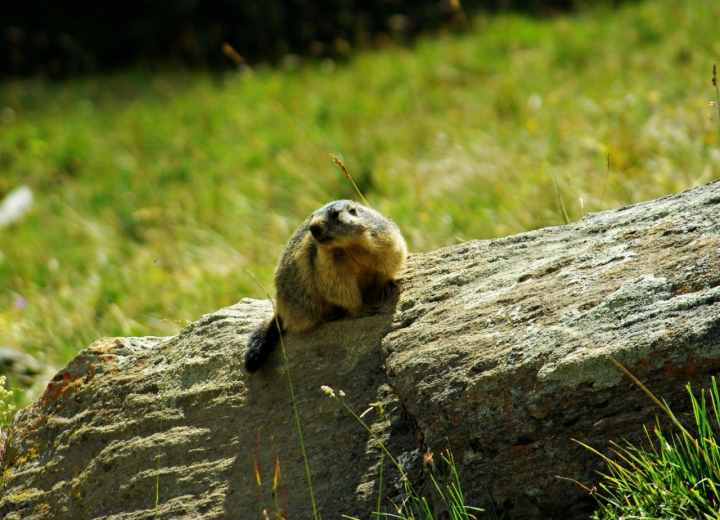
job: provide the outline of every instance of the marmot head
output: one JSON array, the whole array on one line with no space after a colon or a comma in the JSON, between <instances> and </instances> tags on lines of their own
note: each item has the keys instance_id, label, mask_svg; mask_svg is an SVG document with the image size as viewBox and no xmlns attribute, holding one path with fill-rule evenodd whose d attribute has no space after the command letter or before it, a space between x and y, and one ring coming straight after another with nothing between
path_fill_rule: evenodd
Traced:
<instances>
[{"instance_id":1,"label":"marmot head","mask_svg":"<svg viewBox=\"0 0 720 520\"><path fill-rule=\"evenodd\" d=\"M368 227L367 223L373 218L372 211L360 204L349 200L341 200L332 202L315 211L310 217L309 230L315 240L320 244L325 245L340 246L345 242L356 241L363 237Z\"/></svg>"}]
</instances>

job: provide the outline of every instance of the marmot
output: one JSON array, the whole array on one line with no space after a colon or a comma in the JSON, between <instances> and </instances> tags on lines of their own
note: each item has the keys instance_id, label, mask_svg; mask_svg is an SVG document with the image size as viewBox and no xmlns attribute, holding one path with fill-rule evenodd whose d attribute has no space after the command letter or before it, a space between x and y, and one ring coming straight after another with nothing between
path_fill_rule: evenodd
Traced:
<instances>
[{"instance_id":1,"label":"marmot","mask_svg":"<svg viewBox=\"0 0 720 520\"><path fill-rule=\"evenodd\" d=\"M382 302L391 295L395 286L394 277L404 263L407 253L406 244L396 224L376 211L348 199L329 203L313 213L291 237L282 252L274 274L276 290L276 316L265 321L250 335L245 356L245 367L248 372L255 372L262 366L279 340L279 334L275 321L276 317L283 331L298 333L310 331L323 322L343 316L358 316L364 305Z\"/></svg>"}]
</instances>

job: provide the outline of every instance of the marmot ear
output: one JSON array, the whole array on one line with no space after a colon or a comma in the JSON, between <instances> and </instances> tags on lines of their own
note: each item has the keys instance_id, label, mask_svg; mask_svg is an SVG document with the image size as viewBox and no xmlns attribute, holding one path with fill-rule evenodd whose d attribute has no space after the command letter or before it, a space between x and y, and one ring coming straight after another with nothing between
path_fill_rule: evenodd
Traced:
<instances>
[{"instance_id":1,"label":"marmot ear","mask_svg":"<svg viewBox=\"0 0 720 520\"><path fill-rule=\"evenodd\" d=\"M357 210L355 206L356 205L350 204L348 206L348 212L352 215L357 215Z\"/></svg>"}]
</instances>

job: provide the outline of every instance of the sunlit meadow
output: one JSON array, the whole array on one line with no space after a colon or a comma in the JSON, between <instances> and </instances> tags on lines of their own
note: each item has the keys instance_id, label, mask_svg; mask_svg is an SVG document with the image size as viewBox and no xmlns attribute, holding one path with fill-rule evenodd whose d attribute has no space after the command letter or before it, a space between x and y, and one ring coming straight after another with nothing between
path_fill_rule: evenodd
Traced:
<instances>
[{"instance_id":1,"label":"sunlit meadow","mask_svg":"<svg viewBox=\"0 0 720 520\"><path fill-rule=\"evenodd\" d=\"M712 63L720 58L720 2L660 0L539 20L510 15L476 18L466 34L441 33L421 39L411 47L390 47L355 55L345 63L306 62L297 69L258 67L226 73L154 72L143 70L51 83L32 80L0 84L0 196L21 184L31 187L36 201L25 219L0 230L0 344L21 349L58 368L99 336L175 334L185 323L245 297L264 297L245 270L249 269L269 286L275 261L288 236L311 211L333 199L354 197L354 190L327 154L341 157L370 204L399 223L412 252L428 251L464 240L491 238L564 223L553 179L572 222L591 212L620 207L693 187L720 177L719 125L715 90L711 83ZM15 392L20 405L30 396Z\"/></svg>"}]
</instances>

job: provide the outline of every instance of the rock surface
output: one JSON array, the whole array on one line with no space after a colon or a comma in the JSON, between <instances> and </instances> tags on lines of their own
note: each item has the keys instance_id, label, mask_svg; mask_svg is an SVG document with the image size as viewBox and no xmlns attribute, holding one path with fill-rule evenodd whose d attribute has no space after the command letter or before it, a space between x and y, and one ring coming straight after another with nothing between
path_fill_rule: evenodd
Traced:
<instances>
[{"instance_id":1,"label":"rock surface","mask_svg":"<svg viewBox=\"0 0 720 520\"><path fill-rule=\"evenodd\" d=\"M359 414L373 401L384 402L386 413L381 419L374 410L364 417L422 489L427 484L420 453L450 448L458 464L468 504L516 508L515 519L588 518L594 502L581 488L558 475L593 485L602 466L597 457L572 442L574 438L604 450L609 439L640 438L643 424L654 425L657 408L606 359L611 354L681 413L687 407L686 382L700 389L720 368L720 181L644 204L587 216L578 223L489 241L472 241L426 254L412 255L401 276L399 299L377 315L328 323L312 334L285 338L318 510L325 520L345 514L369 519L377 500L380 451L372 437L340 404L320 391L321 384L345 391L347 404ZM83 351L49 383L43 396L16 416L5 455L1 514L6 518L261 518L261 508L273 508L273 460L279 460L281 479L276 501L291 519L313 518L310 497L282 357L277 351L268 366L251 376L242 372L242 348L251 329L272 311L269 302L247 300L202 318L172 338L104 338ZM382 492L392 499L400 496L398 475L385 460ZM263 480L258 488L255 466Z\"/></svg>"}]
</instances>

